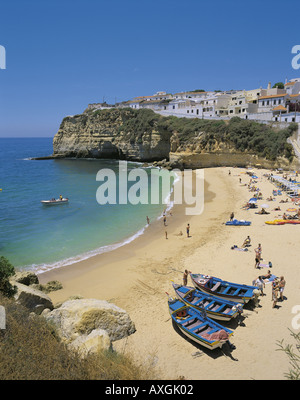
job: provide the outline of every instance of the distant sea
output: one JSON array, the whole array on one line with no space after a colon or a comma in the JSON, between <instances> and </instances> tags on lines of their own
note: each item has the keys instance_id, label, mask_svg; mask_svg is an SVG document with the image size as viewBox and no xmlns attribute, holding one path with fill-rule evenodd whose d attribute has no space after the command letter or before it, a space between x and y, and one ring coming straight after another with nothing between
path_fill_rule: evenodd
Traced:
<instances>
[{"instance_id":1,"label":"distant sea","mask_svg":"<svg viewBox=\"0 0 300 400\"><path fill-rule=\"evenodd\" d=\"M75 159L45 160L31 160L32 157L42 157L52 154L52 138L0 138L0 208L0 256L5 256L17 269L28 269L41 272L79 261L104 252L110 251L131 241L143 234L146 226L146 215L151 221L161 217L166 205L162 200L159 204L111 204L99 205L96 199L96 193L101 183L96 180L96 173L103 168L109 168L115 171L118 177L119 162L115 160ZM69 203L57 206L42 206L41 200L58 198L60 194L69 198ZM127 162L128 171L141 166L141 164ZM144 168L149 176L151 168ZM151 182L149 178L149 191Z\"/></svg>"}]
</instances>

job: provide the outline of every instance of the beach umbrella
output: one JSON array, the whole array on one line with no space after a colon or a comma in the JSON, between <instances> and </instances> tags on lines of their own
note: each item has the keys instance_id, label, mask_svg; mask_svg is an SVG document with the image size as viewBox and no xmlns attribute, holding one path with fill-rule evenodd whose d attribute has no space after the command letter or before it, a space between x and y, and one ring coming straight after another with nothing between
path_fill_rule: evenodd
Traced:
<instances>
[{"instance_id":1,"label":"beach umbrella","mask_svg":"<svg viewBox=\"0 0 300 400\"><path fill-rule=\"evenodd\" d=\"M295 212L298 210L295 208L290 208L286 210L289 212Z\"/></svg>"},{"instance_id":2,"label":"beach umbrella","mask_svg":"<svg viewBox=\"0 0 300 400\"><path fill-rule=\"evenodd\" d=\"M251 198L249 201L249 203L256 203L257 202L257 198Z\"/></svg>"},{"instance_id":3,"label":"beach umbrella","mask_svg":"<svg viewBox=\"0 0 300 400\"><path fill-rule=\"evenodd\" d=\"M264 204L260 206L263 208L269 208L269 205L268 204Z\"/></svg>"}]
</instances>

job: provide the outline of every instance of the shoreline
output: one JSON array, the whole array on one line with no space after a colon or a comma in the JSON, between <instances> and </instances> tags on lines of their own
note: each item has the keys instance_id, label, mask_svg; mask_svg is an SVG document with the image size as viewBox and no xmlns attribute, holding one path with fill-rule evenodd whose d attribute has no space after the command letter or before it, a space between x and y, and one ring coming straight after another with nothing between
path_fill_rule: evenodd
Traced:
<instances>
[{"instance_id":1,"label":"shoreline","mask_svg":"<svg viewBox=\"0 0 300 400\"><path fill-rule=\"evenodd\" d=\"M266 226L265 221L272 219L279 213L270 211L270 215L257 215L254 210L241 210L242 205L252 197L246 186L238 184L240 177L245 185L250 177L244 174L246 169L221 167L205 170L205 186L206 201L202 215L184 216L183 206L175 205L172 211L173 217L167 217L168 239L165 239L163 222L151 223L143 235L127 245L115 250L72 265L41 274L39 278L42 284L54 279L63 283L63 289L49 294L54 304L62 302L75 295L106 300L126 310L136 326L136 333L112 345L118 351L131 353L138 362L143 363L150 359L162 373L162 379L176 379L180 376L190 379L283 379L290 366L286 355L278 351L276 343L280 340L291 342L289 328L292 329L292 307L299 302L298 295L300 286L296 268L298 256L295 234L296 226ZM258 308L245 307L244 326L235 327L232 341L237 348L233 352L224 354L221 350L212 352L185 339L174 330L168 312L166 291L173 296L171 282L182 283L182 272L187 269L195 273L205 273L233 282L249 284L260 274L267 272L266 268L254 269L254 249L258 243L262 243L264 262L273 261L272 273L278 276L283 275L287 280L286 300L278 304L278 309L272 309L271 286L265 285L265 296L261 296ZM258 183L266 200L275 186L262 177L266 170L257 170ZM252 220L251 226L231 227L224 224L233 210L237 219ZM230 248L235 244L240 246L248 234L252 240L252 246L248 252L234 251ZM191 237L187 239L185 229L187 223L191 224ZM290 207L289 202L281 208ZM181 229L184 235L177 235ZM272 207L278 204L279 197Z\"/></svg>"},{"instance_id":2,"label":"shoreline","mask_svg":"<svg viewBox=\"0 0 300 400\"><path fill-rule=\"evenodd\" d=\"M100 255L106 253L110 253L137 240L139 237L144 235L149 226L147 223L129 236L126 237L117 242L110 244L101 246L92 250L87 251L83 253L60 260L55 262L39 264L21 266L19 270L31 270L37 274L43 274L49 272L53 270L62 268L73 265ZM164 214L172 214L172 210L174 206L174 202L175 201L171 200L174 193L174 188L176 184L180 179L177 171L175 174L176 176L170 191L164 200L162 204L166 205L164 209L160 214L156 216L152 223L155 223L163 218ZM144 168L152 168L150 166ZM137 165L141 163L136 162Z\"/></svg>"}]
</instances>

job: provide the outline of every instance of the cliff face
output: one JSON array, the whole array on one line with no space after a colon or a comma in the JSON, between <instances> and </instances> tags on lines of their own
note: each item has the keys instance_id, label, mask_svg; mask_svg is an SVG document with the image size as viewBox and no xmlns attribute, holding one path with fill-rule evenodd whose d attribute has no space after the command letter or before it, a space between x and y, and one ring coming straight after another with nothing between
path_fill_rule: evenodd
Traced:
<instances>
[{"instance_id":1,"label":"cliff face","mask_svg":"<svg viewBox=\"0 0 300 400\"><path fill-rule=\"evenodd\" d=\"M128 121L133 119L136 115L133 110L125 109L122 110L116 109L86 113L70 117L66 117L62 122L58 131L53 140L53 156L75 157L110 158L123 159L135 161L148 161L161 160L169 157L170 145L169 138L165 135L161 135L156 129L155 124L148 126L137 136L134 130L135 128L123 130L122 128Z\"/></svg>"},{"instance_id":2,"label":"cliff face","mask_svg":"<svg viewBox=\"0 0 300 400\"><path fill-rule=\"evenodd\" d=\"M82 114L64 118L56 135L53 140L53 157L104 158L123 159L131 161L152 161L169 160L169 167L186 168L200 168L220 166L242 166L259 164L263 167L270 168L278 167L289 168L299 168L295 158L291 164L292 157L286 157L292 154L286 143L287 133L280 137L274 132L267 131L265 126L238 119L228 122L193 119L188 120L184 118L168 118L160 116L152 111L144 109L140 110L111 108L113 109L95 111L87 110ZM278 150L276 156L270 157L270 151L273 151L276 140Z\"/></svg>"}]
</instances>

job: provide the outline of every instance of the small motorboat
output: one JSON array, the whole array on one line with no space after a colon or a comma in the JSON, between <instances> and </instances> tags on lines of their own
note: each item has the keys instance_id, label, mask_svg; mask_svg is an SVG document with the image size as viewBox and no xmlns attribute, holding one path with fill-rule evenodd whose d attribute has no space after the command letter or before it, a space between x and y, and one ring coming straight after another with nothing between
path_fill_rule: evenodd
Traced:
<instances>
[{"instance_id":1,"label":"small motorboat","mask_svg":"<svg viewBox=\"0 0 300 400\"><path fill-rule=\"evenodd\" d=\"M173 322L186 337L211 350L222 347L229 339L233 335L233 331L230 330L207 317L205 313L201 313L193 308L188 306L179 300L175 299L169 297L168 302L170 314Z\"/></svg>"},{"instance_id":2,"label":"small motorboat","mask_svg":"<svg viewBox=\"0 0 300 400\"><path fill-rule=\"evenodd\" d=\"M202 292L206 293L228 300L235 302L247 303L250 300L255 298L255 294L257 290L257 287L248 285L234 283L225 281L219 278L207 275L199 274L191 274L190 275L193 285Z\"/></svg>"},{"instance_id":3,"label":"small motorboat","mask_svg":"<svg viewBox=\"0 0 300 400\"><path fill-rule=\"evenodd\" d=\"M242 314L243 310L243 305L239 303L233 302L229 300L225 300L215 296L207 294L195 288L186 286L180 285L173 283L173 287L175 291L177 298L182 301L187 305L192 307L200 311L205 310L209 318L217 320L225 321L229 321L233 319Z\"/></svg>"},{"instance_id":4,"label":"small motorboat","mask_svg":"<svg viewBox=\"0 0 300 400\"><path fill-rule=\"evenodd\" d=\"M60 199L43 200L40 202L44 205L58 205L65 204L69 202L69 199L67 198L58 198Z\"/></svg>"}]
</instances>

